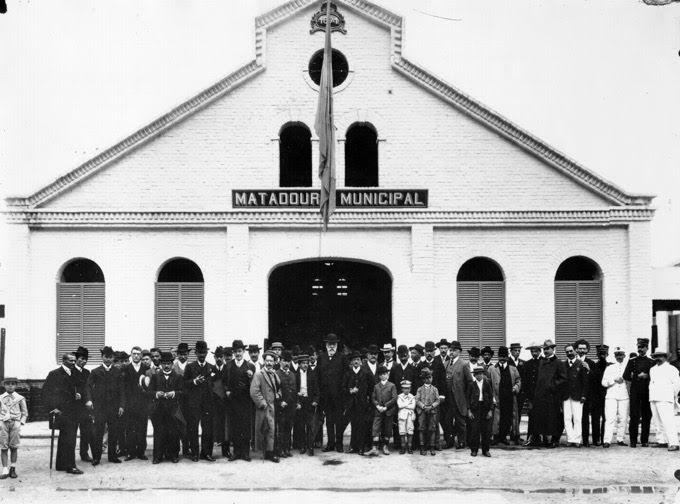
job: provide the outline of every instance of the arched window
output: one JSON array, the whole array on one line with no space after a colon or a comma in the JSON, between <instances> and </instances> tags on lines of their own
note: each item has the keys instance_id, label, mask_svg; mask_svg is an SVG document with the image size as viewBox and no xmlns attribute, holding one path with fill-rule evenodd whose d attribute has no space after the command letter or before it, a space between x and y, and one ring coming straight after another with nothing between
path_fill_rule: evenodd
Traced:
<instances>
[{"instance_id":1,"label":"arched window","mask_svg":"<svg viewBox=\"0 0 680 504\"><path fill-rule=\"evenodd\" d=\"M601 344L603 339L602 276L600 267L591 259L581 256L575 256L567 259L560 264L555 276L555 336L556 350L561 353L565 345L582 338L588 341L593 349L595 345Z\"/></svg>"},{"instance_id":2,"label":"arched window","mask_svg":"<svg viewBox=\"0 0 680 504\"><path fill-rule=\"evenodd\" d=\"M354 123L348 129L346 134L345 151L345 187L377 187L379 182L378 173L378 139L376 129L369 123Z\"/></svg>"},{"instance_id":3,"label":"arched window","mask_svg":"<svg viewBox=\"0 0 680 504\"><path fill-rule=\"evenodd\" d=\"M504 279L502 271L498 264L490 259L482 257L476 257L465 262L461 267L457 276L457 328L458 340L465 351L473 346L481 348L487 345L497 351L498 347L505 344L505 294Z\"/></svg>"},{"instance_id":4,"label":"arched window","mask_svg":"<svg viewBox=\"0 0 680 504\"><path fill-rule=\"evenodd\" d=\"M298 122L288 123L281 128L280 133L279 145L280 161L280 187L311 187L312 183L312 159L311 132L307 126Z\"/></svg>"},{"instance_id":5,"label":"arched window","mask_svg":"<svg viewBox=\"0 0 680 504\"><path fill-rule=\"evenodd\" d=\"M97 364L100 360L99 350L105 345L105 282L102 270L96 263L88 259L80 258L69 261L62 269L57 286L57 330L56 359L59 364L63 353L76 351L77 347L82 345L90 349L91 362Z\"/></svg>"},{"instance_id":6,"label":"arched window","mask_svg":"<svg viewBox=\"0 0 680 504\"><path fill-rule=\"evenodd\" d=\"M169 351L181 342L192 343L204 339L204 281L202 272L196 263L184 258L176 258L165 263L159 272L155 288L155 346L164 351Z\"/></svg>"}]
</instances>

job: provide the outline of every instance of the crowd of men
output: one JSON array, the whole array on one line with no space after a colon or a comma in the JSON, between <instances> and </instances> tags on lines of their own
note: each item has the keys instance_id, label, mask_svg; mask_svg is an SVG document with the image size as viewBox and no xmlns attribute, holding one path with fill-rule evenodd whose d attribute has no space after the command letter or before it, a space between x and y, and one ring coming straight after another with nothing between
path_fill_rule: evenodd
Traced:
<instances>
[{"instance_id":1,"label":"crowd of men","mask_svg":"<svg viewBox=\"0 0 680 504\"><path fill-rule=\"evenodd\" d=\"M418 449L423 455L445 449L470 447L474 457L481 440L483 454L489 457L489 445L513 444L534 448L555 448L565 430L568 447L611 445L616 427L618 445L624 445L625 424L629 416L629 446L649 446L650 421L654 418L657 445L679 450L674 415L680 384L677 361L670 365L665 351L647 357L649 339L638 338L637 354L625 363L626 353L617 347L611 363L607 345L597 345L596 360L589 358L590 344L584 339L564 347L566 359L557 359L553 341L527 346L532 359L520 359L521 344L500 347L496 353L489 347L467 349L467 360L458 341L428 342L411 346L371 345L360 351L343 348L335 334L328 334L320 352L315 347L286 349L275 341L262 356L259 345L246 345L240 340L212 351L214 363L208 362L209 349L205 341L197 341L193 349L183 342L171 353L155 348L148 351L134 346L129 356L105 346L101 351L102 365L88 371L88 350L82 347L63 355L63 365L49 373L42 392L53 424L59 431L56 470L82 475L75 462L76 433L80 432L79 459L99 466L105 446L110 464L136 459L146 460L148 419L153 425L152 463L179 462L180 455L193 461L214 462L217 455L232 460L250 461L251 450L261 451L264 459L276 462L296 452L313 456L315 450L344 452L343 438L348 426L352 426L348 453L363 455L389 454L389 441L402 454ZM520 420L523 409L528 412L527 440L520 439ZM323 425L327 439L323 445Z\"/></svg>"}]
</instances>

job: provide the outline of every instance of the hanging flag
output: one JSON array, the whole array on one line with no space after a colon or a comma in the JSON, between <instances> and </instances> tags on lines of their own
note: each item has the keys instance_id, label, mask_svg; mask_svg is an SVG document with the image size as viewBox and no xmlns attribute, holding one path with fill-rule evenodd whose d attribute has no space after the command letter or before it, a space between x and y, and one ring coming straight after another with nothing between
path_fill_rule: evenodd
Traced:
<instances>
[{"instance_id":1,"label":"hanging flag","mask_svg":"<svg viewBox=\"0 0 680 504\"><path fill-rule=\"evenodd\" d=\"M330 1L326 1L325 40L323 60L320 81L319 98L315 123L315 131L318 137L320 152L319 177L321 181L320 202L320 209L324 232L327 228L330 216L335 211L335 147L336 141L333 117L333 86L332 63L331 36Z\"/></svg>"}]
</instances>

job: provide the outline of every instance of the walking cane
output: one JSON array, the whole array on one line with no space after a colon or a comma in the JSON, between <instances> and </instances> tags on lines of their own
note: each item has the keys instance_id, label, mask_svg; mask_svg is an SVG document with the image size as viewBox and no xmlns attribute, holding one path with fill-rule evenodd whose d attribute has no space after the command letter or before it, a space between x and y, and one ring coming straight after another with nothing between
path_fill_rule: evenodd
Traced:
<instances>
[{"instance_id":1,"label":"walking cane","mask_svg":"<svg viewBox=\"0 0 680 504\"><path fill-rule=\"evenodd\" d=\"M50 463L49 461L50 477L52 473L53 462L54 444L54 438L56 418L56 414L53 412L51 412L50 415L51 440L50 443Z\"/></svg>"}]
</instances>

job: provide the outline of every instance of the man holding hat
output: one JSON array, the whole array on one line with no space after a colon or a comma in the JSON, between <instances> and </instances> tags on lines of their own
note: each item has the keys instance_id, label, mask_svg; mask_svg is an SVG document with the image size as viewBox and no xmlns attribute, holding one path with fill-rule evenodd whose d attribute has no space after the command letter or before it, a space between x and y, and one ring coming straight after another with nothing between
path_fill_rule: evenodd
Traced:
<instances>
[{"instance_id":1,"label":"man holding hat","mask_svg":"<svg viewBox=\"0 0 680 504\"><path fill-rule=\"evenodd\" d=\"M616 362L606 367L601 382L606 391L605 406L605 416L606 422L602 440L604 448L609 448L613 435L614 428L616 425L617 435L617 440L619 445L624 445L624 438L629 405L629 395L627 386L623 377L625 370L624 360L626 355L624 350L617 346L614 351L614 355Z\"/></svg>"},{"instance_id":2,"label":"man holding hat","mask_svg":"<svg viewBox=\"0 0 680 504\"><path fill-rule=\"evenodd\" d=\"M321 402L326 419L327 445L323 448L324 452L335 450L339 452L343 452L343 417L342 404L344 399L343 388L343 378L347 365L343 355L338 350L339 341L336 335L331 333L326 336L325 341L326 352L321 354L318 360L318 367Z\"/></svg>"},{"instance_id":3,"label":"man holding hat","mask_svg":"<svg viewBox=\"0 0 680 504\"><path fill-rule=\"evenodd\" d=\"M206 342L200 340L196 342L195 351L197 360L186 365L184 373L184 381L187 409L185 413L187 422L187 435L188 447L194 462L199 461L199 443L198 434L199 422L201 429L200 454L201 459L211 462L216 460L212 457L213 441L213 423L214 407L212 393L212 381L217 378L215 366L206 361L208 347Z\"/></svg>"},{"instance_id":4,"label":"man holding hat","mask_svg":"<svg viewBox=\"0 0 680 504\"><path fill-rule=\"evenodd\" d=\"M180 410L180 398L184 392L184 382L183 377L173 370L173 358L171 352L162 352L160 358L161 371L150 375L149 390L153 397L153 403L151 417L154 432L153 441L153 464L158 464L164 459L177 463L179 459L179 449L180 433L185 427L183 415Z\"/></svg>"},{"instance_id":5,"label":"man holding hat","mask_svg":"<svg viewBox=\"0 0 680 504\"><path fill-rule=\"evenodd\" d=\"M548 339L543 342L543 351L545 358L539 361L538 371L532 404L533 410L535 431L537 436L543 436L544 446L554 448L559 446L559 442L564 426L564 420L561 409L563 388L566 381L565 367L557 358L555 354L555 344L552 340Z\"/></svg>"},{"instance_id":6,"label":"man holding hat","mask_svg":"<svg viewBox=\"0 0 680 504\"><path fill-rule=\"evenodd\" d=\"M79 346L75 353L76 361L72 371L72 376L79 397L76 401L76 407L77 411L76 418L76 428L80 431L79 450L81 460L85 462L91 462L92 460L88 453L90 446L90 441L93 435L93 422L89 411L85 406L86 398L86 386L90 371L85 367L89 357L89 352L87 348Z\"/></svg>"},{"instance_id":7,"label":"man holding hat","mask_svg":"<svg viewBox=\"0 0 680 504\"><path fill-rule=\"evenodd\" d=\"M230 403L229 411L230 415L231 436L234 447L233 459L250 460L251 423L253 419L253 405L250 395L251 382L256 372L256 365L244 359L245 346L242 340L233 340L232 349L234 353L234 359L226 364L226 393L227 399Z\"/></svg>"},{"instance_id":8,"label":"man holding hat","mask_svg":"<svg viewBox=\"0 0 680 504\"><path fill-rule=\"evenodd\" d=\"M649 338L637 338L637 347L638 355L629 360L623 376L626 381L630 382L630 413L629 434L631 447L636 447L638 440L638 429L641 424L640 441L643 447L648 446L648 441L652 414L649 401L649 371L654 364L654 360L646 356L649 345Z\"/></svg>"},{"instance_id":9,"label":"man holding hat","mask_svg":"<svg viewBox=\"0 0 680 504\"><path fill-rule=\"evenodd\" d=\"M457 439L457 448L461 450L465 446L467 435L468 399L467 391L472 384L472 377L469 372L468 363L462 359L461 355L462 347L458 341L452 341L450 347L450 359L445 370L446 374L446 398L450 413L450 417L453 421L453 432ZM453 440L447 440L447 445L453 445Z\"/></svg>"},{"instance_id":10,"label":"man holding hat","mask_svg":"<svg viewBox=\"0 0 680 504\"><path fill-rule=\"evenodd\" d=\"M650 369L649 398L655 424L658 428L657 437L658 446L668 445L668 451L676 451L680 449L674 411L680 389L680 376L677 369L667 362L668 354L664 351L656 351L652 355L657 364Z\"/></svg>"},{"instance_id":11,"label":"man holding hat","mask_svg":"<svg viewBox=\"0 0 680 504\"><path fill-rule=\"evenodd\" d=\"M94 435L92 447L93 459L93 467L101 463L104 431L108 428L108 461L114 463L120 463L116 450L121 432L121 418L124 412L125 404L125 386L123 371L113 365L114 353L110 346L104 346L101 350L103 364L91 371L86 388L86 405L94 414Z\"/></svg>"},{"instance_id":12,"label":"man holding hat","mask_svg":"<svg viewBox=\"0 0 680 504\"><path fill-rule=\"evenodd\" d=\"M49 373L43 386L42 395L50 415L54 417L59 429L59 435L56 460L56 470L78 475L84 473L76 467L75 459L76 429L77 423L77 406L76 401L80 394L77 391L72 376L72 370L77 359L73 353L64 353L62 357L62 365Z\"/></svg>"}]
</instances>

